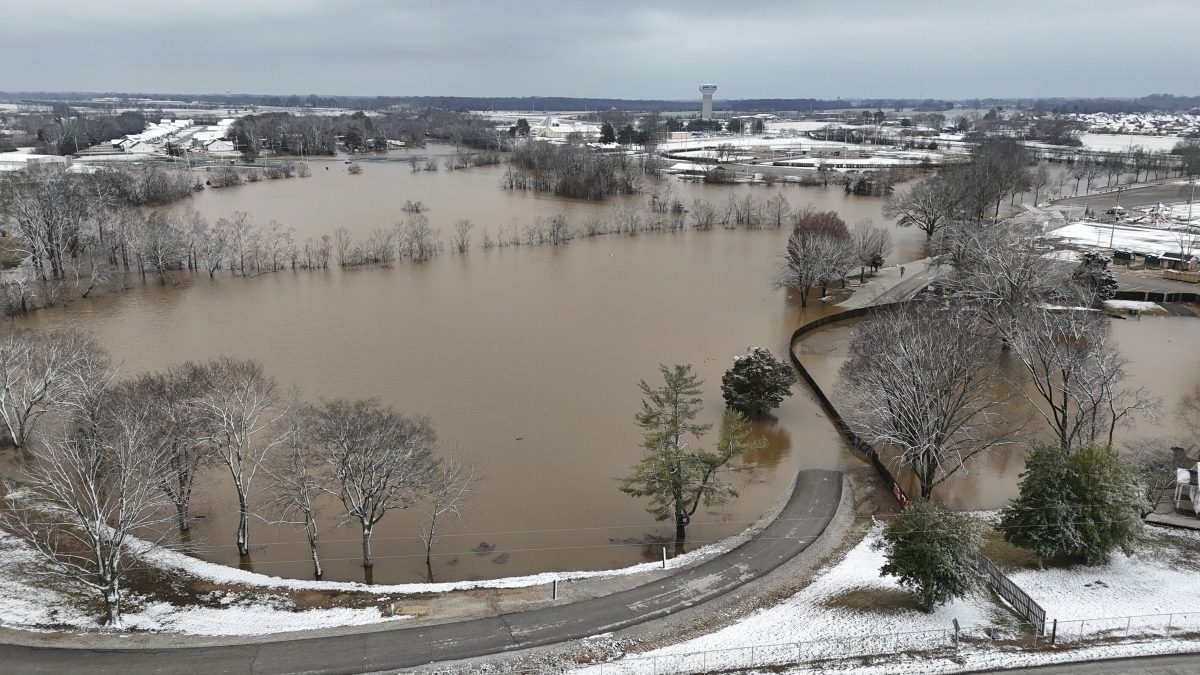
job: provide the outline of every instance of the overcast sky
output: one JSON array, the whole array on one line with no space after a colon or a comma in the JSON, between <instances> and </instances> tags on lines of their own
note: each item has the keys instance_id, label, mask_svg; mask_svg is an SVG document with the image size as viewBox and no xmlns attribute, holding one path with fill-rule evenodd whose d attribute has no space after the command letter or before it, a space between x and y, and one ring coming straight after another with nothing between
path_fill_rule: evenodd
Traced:
<instances>
[{"instance_id":1,"label":"overcast sky","mask_svg":"<svg viewBox=\"0 0 1200 675\"><path fill-rule=\"evenodd\" d=\"M1160 93L1200 94L1199 0L970 0L740 1L526 0L519 2L479 0L59 0L49 3L0 0L0 90L276 93L386 95L556 96L691 99L701 81L719 84L717 98L1133 96Z\"/></svg>"}]
</instances>

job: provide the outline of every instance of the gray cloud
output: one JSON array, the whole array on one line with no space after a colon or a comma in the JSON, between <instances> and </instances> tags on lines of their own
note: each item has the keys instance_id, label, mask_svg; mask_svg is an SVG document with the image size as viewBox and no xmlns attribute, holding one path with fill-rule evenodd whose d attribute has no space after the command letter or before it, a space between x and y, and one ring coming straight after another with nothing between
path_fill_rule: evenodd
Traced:
<instances>
[{"instance_id":1,"label":"gray cloud","mask_svg":"<svg viewBox=\"0 0 1200 675\"><path fill-rule=\"evenodd\" d=\"M306 0L117 0L67 0L54 3L53 14L38 3L7 3L2 12L6 36L0 43L0 89L366 94L541 95L692 99L699 81L718 82L718 98L821 97L1125 96L1159 92L1196 94L1194 39L1200 6L1195 0L1010 0L994 3L933 0L829 2L791 0L658 2L538 0L508 1Z\"/></svg>"}]
</instances>

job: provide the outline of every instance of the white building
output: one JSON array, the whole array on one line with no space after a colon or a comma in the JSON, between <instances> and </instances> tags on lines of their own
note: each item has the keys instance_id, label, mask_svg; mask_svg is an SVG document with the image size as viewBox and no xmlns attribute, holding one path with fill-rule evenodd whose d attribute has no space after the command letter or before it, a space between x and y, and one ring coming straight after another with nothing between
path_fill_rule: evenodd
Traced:
<instances>
[{"instance_id":1,"label":"white building","mask_svg":"<svg viewBox=\"0 0 1200 675\"><path fill-rule=\"evenodd\" d=\"M555 139L564 139L573 134L579 134L585 139L590 139L599 135L599 125L585 123L574 120L565 120L552 116L548 116L530 125L530 131L531 135L542 138Z\"/></svg>"},{"instance_id":2,"label":"white building","mask_svg":"<svg viewBox=\"0 0 1200 675\"><path fill-rule=\"evenodd\" d=\"M71 165L72 161L70 157L55 155L45 155L20 152L0 153L0 171L11 171L37 169L65 169Z\"/></svg>"}]
</instances>

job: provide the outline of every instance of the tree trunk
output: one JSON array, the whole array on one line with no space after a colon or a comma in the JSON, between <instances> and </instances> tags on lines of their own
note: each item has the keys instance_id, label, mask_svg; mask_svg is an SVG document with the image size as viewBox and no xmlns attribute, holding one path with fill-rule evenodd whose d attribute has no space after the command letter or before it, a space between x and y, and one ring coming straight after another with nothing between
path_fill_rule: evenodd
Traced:
<instances>
[{"instance_id":1,"label":"tree trunk","mask_svg":"<svg viewBox=\"0 0 1200 675\"><path fill-rule=\"evenodd\" d=\"M314 578L319 580L323 577L323 572L319 558L316 539L310 536L309 538L310 548L310 552L314 567Z\"/></svg>"},{"instance_id":2,"label":"tree trunk","mask_svg":"<svg viewBox=\"0 0 1200 675\"><path fill-rule=\"evenodd\" d=\"M115 578L108 581L103 592L104 600L108 617L108 623L110 627L117 628L121 627L120 597L118 581Z\"/></svg>"},{"instance_id":3,"label":"tree trunk","mask_svg":"<svg viewBox=\"0 0 1200 675\"><path fill-rule=\"evenodd\" d=\"M239 522L237 534L237 543L240 556L249 556L248 544L247 503L244 490L239 489Z\"/></svg>"},{"instance_id":4,"label":"tree trunk","mask_svg":"<svg viewBox=\"0 0 1200 675\"><path fill-rule=\"evenodd\" d=\"M190 525L188 515L188 503L182 500L176 503L177 513L177 520L180 532L188 532Z\"/></svg>"},{"instance_id":5,"label":"tree trunk","mask_svg":"<svg viewBox=\"0 0 1200 675\"><path fill-rule=\"evenodd\" d=\"M373 567L373 561L371 555L371 544L372 526L364 525L362 536L363 568L369 568Z\"/></svg>"}]
</instances>

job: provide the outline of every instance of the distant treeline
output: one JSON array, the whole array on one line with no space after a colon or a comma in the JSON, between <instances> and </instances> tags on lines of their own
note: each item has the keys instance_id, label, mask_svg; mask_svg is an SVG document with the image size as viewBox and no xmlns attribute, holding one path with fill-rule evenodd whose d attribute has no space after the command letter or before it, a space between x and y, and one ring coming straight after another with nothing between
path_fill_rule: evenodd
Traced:
<instances>
[{"instance_id":1,"label":"distant treeline","mask_svg":"<svg viewBox=\"0 0 1200 675\"><path fill-rule=\"evenodd\" d=\"M128 97L235 106L333 107L366 110L377 110L400 106L420 108L435 107L450 110L592 110L673 111L693 105L693 99L645 99L540 97L386 96L361 96L226 94L137 93L119 92L0 92L0 100L50 104L57 101L69 101L78 106L111 106L110 102L90 102L94 98ZM740 112L769 111L815 111L860 108L891 110L913 108L926 111L950 110L956 104L962 107L981 108L1020 106L1038 111L1085 113L1098 112L1133 112L1189 110L1200 106L1200 96L1177 96L1169 94L1154 94L1140 97L1054 98L987 98L944 100L908 98L851 99L771 98L719 100L717 106L720 110Z\"/></svg>"}]
</instances>

